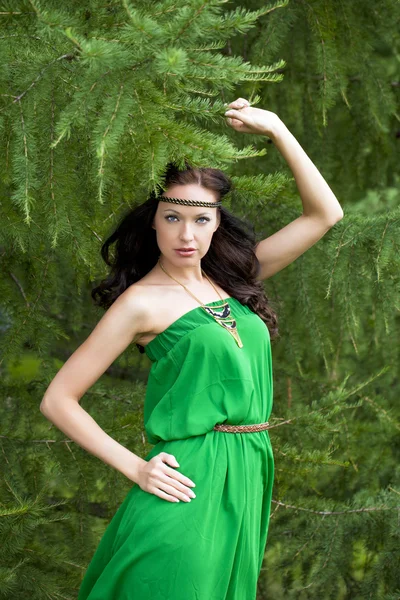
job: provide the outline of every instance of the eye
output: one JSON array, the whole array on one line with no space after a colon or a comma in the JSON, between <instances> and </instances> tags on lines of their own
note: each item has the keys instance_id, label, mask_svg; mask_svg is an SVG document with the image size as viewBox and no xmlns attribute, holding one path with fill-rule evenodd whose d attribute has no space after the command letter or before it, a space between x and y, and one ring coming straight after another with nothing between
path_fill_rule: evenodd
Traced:
<instances>
[{"instance_id":1,"label":"eye","mask_svg":"<svg viewBox=\"0 0 400 600\"><path fill-rule=\"evenodd\" d=\"M174 215L169 215L165 216L165 218L169 223L170 222L172 221L168 221L171 218L178 218ZM199 217L199 219L204 219L206 223L210 221L210 218L206 217ZM204 224L204 220L203 222L200 224Z\"/></svg>"}]
</instances>

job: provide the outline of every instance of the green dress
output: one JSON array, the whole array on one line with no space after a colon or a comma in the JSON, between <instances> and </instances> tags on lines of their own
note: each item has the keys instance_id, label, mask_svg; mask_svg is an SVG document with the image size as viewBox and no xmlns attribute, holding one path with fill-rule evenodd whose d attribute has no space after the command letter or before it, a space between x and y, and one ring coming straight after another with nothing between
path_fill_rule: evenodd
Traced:
<instances>
[{"instance_id":1,"label":"green dress","mask_svg":"<svg viewBox=\"0 0 400 600\"><path fill-rule=\"evenodd\" d=\"M243 347L200 306L185 313L144 348L152 363L147 385L144 407L144 425L148 441L154 446L144 459L148 460L163 451L174 455L180 466L175 468L194 482L196 498L190 501L170 502L133 485L109 524L86 571L77 600L254 600L267 539L274 474L274 460L268 431L234 433L213 430L215 423L252 424L268 421L272 408L273 388L270 338L268 328L258 315L233 297L227 297ZM219 300L206 304L211 307L221 304Z\"/></svg>"}]
</instances>

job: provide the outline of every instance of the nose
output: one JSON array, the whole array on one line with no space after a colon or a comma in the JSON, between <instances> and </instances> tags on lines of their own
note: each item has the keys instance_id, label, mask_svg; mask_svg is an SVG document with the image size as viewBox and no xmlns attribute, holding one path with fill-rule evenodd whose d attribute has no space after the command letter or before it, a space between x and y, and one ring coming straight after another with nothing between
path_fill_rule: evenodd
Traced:
<instances>
[{"instance_id":1,"label":"nose","mask_svg":"<svg viewBox=\"0 0 400 600\"><path fill-rule=\"evenodd\" d=\"M186 244L187 244L192 241L193 241L194 237L189 223L186 225L183 223L182 229L180 235L180 239Z\"/></svg>"}]
</instances>

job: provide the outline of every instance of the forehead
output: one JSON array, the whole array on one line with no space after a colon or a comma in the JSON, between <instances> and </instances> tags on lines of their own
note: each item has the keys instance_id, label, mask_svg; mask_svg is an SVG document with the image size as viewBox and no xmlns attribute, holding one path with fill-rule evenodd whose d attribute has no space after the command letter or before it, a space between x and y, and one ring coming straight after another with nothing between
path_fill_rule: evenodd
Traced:
<instances>
[{"instance_id":1,"label":"forehead","mask_svg":"<svg viewBox=\"0 0 400 600\"><path fill-rule=\"evenodd\" d=\"M197 184L171 184L167 189L161 196L167 196L181 199L200 200L198 201L214 202L217 200L216 193Z\"/></svg>"}]
</instances>

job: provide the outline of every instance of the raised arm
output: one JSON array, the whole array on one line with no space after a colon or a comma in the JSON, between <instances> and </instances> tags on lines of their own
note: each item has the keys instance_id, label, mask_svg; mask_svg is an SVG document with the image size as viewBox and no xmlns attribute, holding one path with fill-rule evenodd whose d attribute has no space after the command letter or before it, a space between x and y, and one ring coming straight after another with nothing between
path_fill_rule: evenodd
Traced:
<instances>
[{"instance_id":1,"label":"raised arm","mask_svg":"<svg viewBox=\"0 0 400 600\"><path fill-rule=\"evenodd\" d=\"M228 118L229 125L237 131L245 133L253 133L269 137L285 159L294 176L303 207L303 214L275 233L257 244L255 252L261 266L258 278L265 279L275 274L291 263L324 236L327 231L344 217L343 210L333 192L317 168L308 156L299 143L280 118L274 113L267 110L251 107L249 101L240 98L230 104L225 114Z\"/></svg>"}]
</instances>

